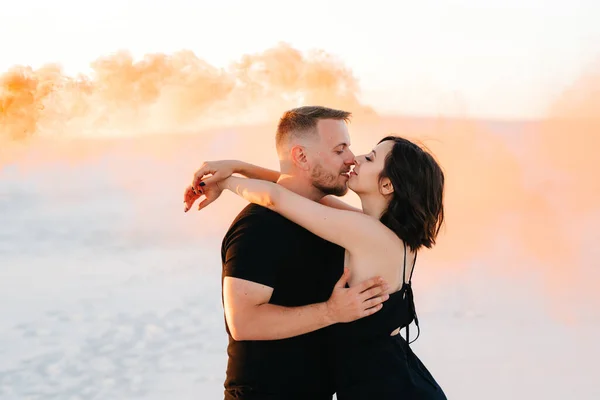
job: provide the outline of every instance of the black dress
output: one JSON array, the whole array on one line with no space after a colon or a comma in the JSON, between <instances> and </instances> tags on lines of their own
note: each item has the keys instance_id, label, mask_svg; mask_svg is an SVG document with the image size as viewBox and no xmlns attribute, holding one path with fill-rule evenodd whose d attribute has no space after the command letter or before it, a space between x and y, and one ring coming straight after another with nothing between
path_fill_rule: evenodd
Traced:
<instances>
[{"instance_id":1,"label":"black dress","mask_svg":"<svg viewBox=\"0 0 600 400\"><path fill-rule=\"evenodd\" d=\"M332 351L336 383L336 395L338 400L368 400L372 399L383 400L447 400L446 396L431 374L409 347L409 324L414 321L418 329L418 324L411 285L412 271L408 282L404 282L400 290L390 295L381 310L372 315L350 323L338 324L331 327ZM398 327L406 328L406 340L399 334L389 336ZM405 245L404 272L406 268L406 247Z\"/></svg>"}]
</instances>

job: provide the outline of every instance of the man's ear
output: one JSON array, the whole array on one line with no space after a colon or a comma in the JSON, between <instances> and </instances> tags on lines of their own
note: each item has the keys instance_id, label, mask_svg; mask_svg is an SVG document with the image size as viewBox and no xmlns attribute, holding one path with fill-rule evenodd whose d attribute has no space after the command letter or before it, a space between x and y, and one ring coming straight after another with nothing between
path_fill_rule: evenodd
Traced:
<instances>
[{"instance_id":1,"label":"man's ear","mask_svg":"<svg viewBox=\"0 0 600 400\"><path fill-rule=\"evenodd\" d=\"M294 145L291 150L291 157L292 161L296 167L306 171L310 169L309 161L307 155L305 147L300 145Z\"/></svg>"},{"instance_id":2,"label":"man's ear","mask_svg":"<svg viewBox=\"0 0 600 400\"><path fill-rule=\"evenodd\" d=\"M380 192L384 195L389 195L393 193L394 189L390 179L386 177L381 180L380 185Z\"/></svg>"}]
</instances>

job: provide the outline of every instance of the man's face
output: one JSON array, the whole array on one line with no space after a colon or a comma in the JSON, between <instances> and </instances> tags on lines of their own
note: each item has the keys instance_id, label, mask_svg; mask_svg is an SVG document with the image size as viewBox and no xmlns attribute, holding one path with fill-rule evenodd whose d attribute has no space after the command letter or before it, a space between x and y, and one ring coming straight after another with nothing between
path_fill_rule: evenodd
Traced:
<instances>
[{"instance_id":1,"label":"man's face","mask_svg":"<svg viewBox=\"0 0 600 400\"><path fill-rule=\"evenodd\" d=\"M319 121L317 127L319 139L312 152L312 157L311 176L313 186L320 190L324 193L338 196L342 196L347 193L348 188L347 184L349 178L348 173L354 163L354 155L349 148L350 144L350 138L346 123L343 121L327 119Z\"/></svg>"}]
</instances>

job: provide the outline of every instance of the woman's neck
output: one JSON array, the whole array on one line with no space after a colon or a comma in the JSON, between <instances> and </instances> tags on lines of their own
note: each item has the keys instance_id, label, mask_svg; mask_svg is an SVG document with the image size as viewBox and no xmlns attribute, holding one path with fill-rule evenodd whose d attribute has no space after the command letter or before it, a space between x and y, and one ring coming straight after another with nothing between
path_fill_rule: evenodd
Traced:
<instances>
[{"instance_id":1,"label":"woman's neck","mask_svg":"<svg viewBox=\"0 0 600 400\"><path fill-rule=\"evenodd\" d=\"M375 194L370 196L359 196L361 201L363 213L375 218L378 219L382 216L388 206L388 202L381 194Z\"/></svg>"}]
</instances>

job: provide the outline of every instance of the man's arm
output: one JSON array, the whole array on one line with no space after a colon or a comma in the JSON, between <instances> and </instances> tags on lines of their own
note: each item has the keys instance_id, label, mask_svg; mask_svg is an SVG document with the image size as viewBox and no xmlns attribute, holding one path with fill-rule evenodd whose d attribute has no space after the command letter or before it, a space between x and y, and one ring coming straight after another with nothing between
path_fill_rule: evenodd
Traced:
<instances>
[{"instance_id":1,"label":"man's arm","mask_svg":"<svg viewBox=\"0 0 600 400\"><path fill-rule=\"evenodd\" d=\"M281 224L281 219L264 209L257 207L247 211L234 222L224 239L222 249L223 275L223 298L227 324L231 335L236 340L274 340L292 337L314 331L337 322L349 322L374 313L381 309L381 303L389 297L384 294L388 289L380 277L375 277L350 288L346 288L350 273L348 268L333 288L330 298L324 303L295 307L285 307L268 303L282 268L287 267L281 263L289 259L290 244L293 239L285 230L286 224Z\"/></svg>"},{"instance_id":2,"label":"man's arm","mask_svg":"<svg viewBox=\"0 0 600 400\"><path fill-rule=\"evenodd\" d=\"M250 340L275 340L293 337L317 330L339 322L349 322L373 314L381 309L383 301L387 300L389 296L383 293L387 288L380 278L373 278L351 288L344 288L350 275L346 268L344 274L336 284L331 297L327 302L295 307L284 307L268 303L272 293L273 289L261 284L241 279L230 277L225 277L223 285L224 305L226 318L230 333L236 341Z\"/></svg>"}]
</instances>

